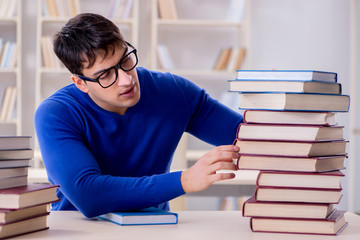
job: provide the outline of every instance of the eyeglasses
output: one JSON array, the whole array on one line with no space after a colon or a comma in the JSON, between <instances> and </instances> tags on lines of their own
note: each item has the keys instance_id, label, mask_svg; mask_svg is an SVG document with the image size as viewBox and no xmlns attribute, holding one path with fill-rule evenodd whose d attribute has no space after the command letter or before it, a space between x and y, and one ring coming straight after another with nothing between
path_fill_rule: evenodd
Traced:
<instances>
[{"instance_id":1,"label":"eyeglasses","mask_svg":"<svg viewBox=\"0 0 360 240\"><path fill-rule=\"evenodd\" d=\"M107 88L111 86L117 81L118 77L118 70L119 68L126 72L133 70L136 66L138 62L137 51L130 43L126 42L127 45L133 49L129 52L123 57L120 60L116 65L106 69L96 78L91 78L81 75L76 74L74 75L85 81L97 82L102 88Z\"/></svg>"}]
</instances>

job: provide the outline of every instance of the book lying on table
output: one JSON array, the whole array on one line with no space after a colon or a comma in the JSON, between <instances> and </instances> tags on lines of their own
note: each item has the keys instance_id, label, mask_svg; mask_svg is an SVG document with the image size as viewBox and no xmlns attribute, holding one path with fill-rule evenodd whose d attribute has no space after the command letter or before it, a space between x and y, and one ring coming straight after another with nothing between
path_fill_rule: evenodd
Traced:
<instances>
[{"instance_id":1,"label":"book lying on table","mask_svg":"<svg viewBox=\"0 0 360 240\"><path fill-rule=\"evenodd\" d=\"M312 157L297 157L281 156L277 156L247 155L243 154L239 156L237 162L237 166L239 170L268 170L302 172L320 172L336 170L340 169L344 169L344 161L346 157L345 155L341 156Z\"/></svg>"},{"instance_id":2,"label":"book lying on table","mask_svg":"<svg viewBox=\"0 0 360 240\"><path fill-rule=\"evenodd\" d=\"M149 225L172 224L178 224L178 214L174 212L167 211L151 207L153 208L147 208L139 211L125 212L113 212L101 215L97 218L105 220L121 225Z\"/></svg>"},{"instance_id":3,"label":"book lying on table","mask_svg":"<svg viewBox=\"0 0 360 240\"><path fill-rule=\"evenodd\" d=\"M314 81L337 82L337 73L333 72L322 71L310 70L237 70L237 79L263 79L286 80L299 80Z\"/></svg>"},{"instance_id":4,"label":"book lying on table","mask_svg":"<svg viewBox=\"0 0 360 240\"><path fill-rule=\"evenodd\" d=\"M14 222L7 224L0 224L0 239L16 236L34 232L48 229L47 224L47 215L50 213L47 213L44 215L30 218L15 222Z\"/></svg>"},{"instance_id":5,"label":"book lying on table","mask_svg":"<svg viewBox=\"0 0 360 240\"><path fill-rule=\"evenodd\" d=\"M320 126L298 125L285 125L255 124L240 124L237 133L237 139L260 140L269 140L304 141L325 141L344 140L343 135L343 126Z\"/></svg>"},{"instance_id":6,"label":"book lying on table","mask_svg":"<svg viewBox=\"0 0 360 240\"><path fill-rule=\"evenodd\" d=\"M24 186L28 184L28 179L27 175L23 175L25 176L20 176L4 178L0 178L0 189L12 188L15 187Z\"/></svg>"},{"instance_id":7,"label":"book lying on table","mask_svg":"<svg viewBox=\"0 0 360 240\"><path fill-rule=\"evenodd\" d=\"M333 171L318 173L293 172L268 171L260 171L257 178L256 185L261 186L290 187L295 188L295 187L304 188L341 189L341 180L345 175L340 171Z\"/></svg>"},{"instance_id":8,"label":"book lying on table","mask_svg":"<svg viewBox=\"0 0 360 240\"><path fill-rule=\"evenodd\" d=\"M288 218L297 218L320 219L325 219L336 211L333 204L317 203L300 203L278 202L262 202L256 201L254 196L244 202L242 210L243 217L265 217Z\"/></svg>"},{"instance_id":9,"label":"book lying on table","mask_svg":"<svg viewBox=\"0 0 360 240\"><path fill-rule=\"evenodd\" d=\"M42 215L46 215L50 210L50 204L39 204L41 205L37 205L29 207L17 209L0 209L0 224L7 224L21 220L30 218Z\"/></svg>"},{"instance_id":10,"label":"book lying on table","mask_svg":"<svg viewBox=\"0 0 360 240\"><path fill-rule=\"evenodd\" d=\"M6 168L26 167L29 167L31 159L30 158L28 159L0 159L0 167L1 169Z\"/></svg>"},{"instance_id":11,"label":"book lying on table","mask_svg":"<svg viewBox=\"0 0 360 240\"><path fill-rule=\"evenodd\" d=\"M348 95L319 94L288 93L240 93L240 109L249 109L272 110L282 110L309 111L318 111L341 112L347 112L349 109L350 100Z\"/></svg>"},{"instance_id":12,"label":"book lying on table","mask_svg":"<svg viewBox=\"0 0 360 240\"><path fill-rule=\"evenodd\" d=\"M282 202L320 203L324 203L335 204L339 203L342 196L341 188L337 189L329 189L307 188L293 188L277 187L257 186L255 192L254 196L256 201Z\"/></svg>"},{"instance_id":13,"label":"book lying on table","mask_svg":"<svg viewBox=\"0 0 360 240\"><path fill-rule=\"evenodd\" d=\"M4 150L0 150L0 159L29 159L33 158L34 154L34 151L31 149L2 149Z\"/></svg>"},{"instance_id":14,"label":"book lying on table","mask_svg":"<svg viewBox=\"0 0 360 240\"><path fill-rule=\"evenodd\" d=\"M341 94L341 84L337 83L331 83L315 81L294 81L262 80L245 80L238 79L234 80L229 80L229 91L232 92L281 92L304 93L312 93L335 94Z\"/></svg>"},{"instance_id":15,"label":"book lying on table","mask_svg":"<svg viewBox=\"0 0 360 240\"><path fill-rule=\"evenodd\" d=\"M0 149L30 149L31 147L31 141L32 137L28 136L1 136L0 139Z\"/></svg>"},{"instance_id":16,"label":"book lying on table","mask_svg":"<svg viewBox=\"0 0 360 240\"><path fill-rule=\"evenodd\" d=\"M306 142L301 142L279 141L265 141L245 140L241 140L237 139L234 144L240 148L239 154L243 154L266 155L287 156L308 157L319 156L346 155L346 141L340 141Z\"/></svg>"},{"instance_id":17,"label":"book lying on table","mask_svg":"<svg viewBox=\"0 0 360 240\"><path fill-rule=\"evenodd\" d=\"M243 115L243 119L245 123L273 124L293 124L316 125L322 125L327 126L336 125L337 123L335 119L335 112L317 112L295 111L281 111L259 110L254 110L246 109Z\"/></svg>"},{"instance_id":18,"label":"book lying on table","mask_svg":"<svg viewBox=\"0 0 360 240\"><path fill-rule=\"evenodd\" d=\"M21 176L25 176L28 175L28 167L18 167L14 168L0 168L0 179L5 178Z\"/></svg>"},{"instance_id":19,"label":"book lying on table","mask_svg":"<svg viewBox=\"0 0 360 240\"><path fill-rule=\"evenodd\" d=\"M36 205L53 202L58 200L56 192L58 185L44 184L27 184L29 185L19 187L4 189L0 190L0 208L17 209Z\"/></svg>"},{"instance_id":20,"label":"book lying on table","mask_svg":"<svg viewBox=\"0 0 360 240\"><path fill-rule=\"evenodd\" d=\"M328 218L324 219L305 219L283 218L269 218L261 217L251 218L250 224L252 231L257 232L266 232L289 233L314 234L329 235L338 235L347 225L344 215L346 211L338 210L333 214L331 214Z\"/></svg>"}]
</instances>

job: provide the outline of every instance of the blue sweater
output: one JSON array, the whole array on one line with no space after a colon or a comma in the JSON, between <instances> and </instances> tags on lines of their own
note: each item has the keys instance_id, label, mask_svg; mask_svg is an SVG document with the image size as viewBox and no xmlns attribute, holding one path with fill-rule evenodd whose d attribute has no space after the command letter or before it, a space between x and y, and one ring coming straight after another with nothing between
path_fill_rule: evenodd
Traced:
<instances>
[{"instance_id":1,"label":"blue sweater","mask_svg":"<svg viewBox=\"0 0 360 240\"><path fill-rule=\"evenodd\" d=\"M152 72L144 68L137 68L141 92L140 100L135 106L128 109L123 116L103 109L94 103L89 96L78 89L72 84L61 89L40 104L35 115L35 125L38 139L44 163L51 183L61 185L57 193L61 201L53 204L53 210L78 210L88 217L92 217L112 211L121 211L139 209L152 206L156 206L164 209L168 208L167 201L184 194L180 180L181 172L169 172L172 156L183 133L187 132L213 145L231 144L235 138L237 128L243 117L210 97L205 91L186 79L169 73Z\"/></svg>"}]
</instances>

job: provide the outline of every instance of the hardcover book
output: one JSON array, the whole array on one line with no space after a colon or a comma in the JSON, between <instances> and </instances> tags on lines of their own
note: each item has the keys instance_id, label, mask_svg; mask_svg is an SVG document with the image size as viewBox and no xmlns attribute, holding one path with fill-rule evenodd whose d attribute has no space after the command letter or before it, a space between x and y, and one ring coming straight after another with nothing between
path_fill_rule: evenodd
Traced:
<instances>
[{"instance_id":1,"label":"hardcover book","mask_svg":"<svg viewBox=\"0 0 360 240\"><path fill-rule=\"evenodd\" d=\"M263 79L286 80L304 80L311 81L315 80L318 81L333 82L337 82L337 73L333 72L322 71L310 70L237 70L237 79Z\"/></svg>"},{"instance_id":2,"label":"hardcover book","mask_svg":"<svg viewBox=\"0 0 360 240\"><path fill-rule=\"evenodd\" d=\"M148 208L139 211L129 212L113 212L101 215L98 218L112 222L116 224L123 225L149 225L172 224L178 224L178 214L174 212L167 211L156 208Z\"/></svg>"},{"instance_id":3,"label":"hardcover book","mask_svg":"<svg viewBox=\"0 0 360 240\"><path fill-rule=\"evenodd\" d=\"M40 204L42 205L38 205L24 208L16 209L0 209L0 224L7 224L25 219L31 218L33 217L45 215L49 212L50 208L50 204Z\"/></svg>"},{"instance_id":4,"label":"hardcover book","mask_svg":"<svg viewBox=\"0 0 360 240\"><path fill-rule=\"evenodd\" d=\"M1 169L6 168L26 167L29 167L31 159L0 159L0 167Z\"/></svg>"},{"instance_id":5,"label":"hardcover book","mask_svg":"<svg viewBox=\"0 0 360 240\"><path fill-rule=\"evenodd\" d=\"M15 149L30 149L31 147L31 139L33 139L29 136L1 136L0 139L0 149L4 150Z\"/></svg>"},{"instance_id":6,"label":"hardcover book","mask_svg":"<svg viewBox=\"0 0 360 240\"><path fill-rule=\"evenodd\" d=\"M285 125L253 124L240 124L237 133L237 139L254 140L270 140L293 141L335 141L344 140L343 135L343 126L332 126L334 127L326 126Z\"/></svg>"},{"instance_id":7,"label":"hardcover book","mask_svg":"<svg viewBox=\"0 0 360 240\"><path fill-rule=\"evenodd\" d=\"M291 81L265 80L245 80L238 79L234 80L229 80L229 91L232 92L280 92L303 93L311 93L334 94L341 94L341 84L337 83L331 83L316 81Z\"/></svg>"},{"instance_id":8,"label":"hardcover book","mask_svg":"<svg viewBox=\"0 0 360 240\"><path fill-rule=\"evenodd\" d=\"M263 217L286 218L296 218L319 219L325 219L336 211L333 204L317 203L300 203L278 202L262 202L256 201L254 195L243 203L242 213L244 217Z\"/></svg>"},{"instance_id":9,"label":"hardcover book","mask_svg":"<svg viewBox=\"0 0 360 240\"><path fill-rule=\"evenodd\" d=\"M329 235L338 235L347 225L344 215L346 211L341 211L339 210L325 219L299 219L285 218L281 219L277 218L269 218L261 217L251 218L250 224L252 231L257 232L266 232L289 233L314 234Z\"/></svg>"},{"instance_id":10,"label":"hardcover book","mask_svg":"<svg viewBox=\"0 0 360 240\"><path fill-rule=\"evenodd\" d=\"M318 94L290 93L240 93L240 109L278 110L299 111L318 111L341 112L348 112L350 103L349 95Z\"/></svg>"},{"instance_id":11,"label":"hardcover book","mask_svg":"<svg viewBox=\"0 0 360 240\"><path fill-rule=\"evenodd\" d=\"M245 123L273 124L293 124L314 125L318 125L329 126L337 124L335 117L335 112L317 112L295 111L281 111L259 110L252 110L246 109L243 115L243 119Z\"/></svg>"}]
</instances>

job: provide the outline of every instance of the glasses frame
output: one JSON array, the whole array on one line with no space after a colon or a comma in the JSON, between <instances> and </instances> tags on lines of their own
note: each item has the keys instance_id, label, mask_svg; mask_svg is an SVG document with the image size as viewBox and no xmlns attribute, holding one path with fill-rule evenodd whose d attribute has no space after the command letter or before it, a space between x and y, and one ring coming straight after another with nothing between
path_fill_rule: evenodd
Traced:
<instances>
[{"instance_id":1,"label":"glasses frame","mask_svg":"<svg viewBox=\"0 0 360 240\"><path fill-rule=\"evenodd\" d=\"M73 74L76 76L85 81L97 82L102 88L108 88L112 86L118 79L118 73L117 69L119 69L119 68L125 72L128 72L132 70L137 66L138 62L137 49L132 46L129 42L125 41L128 47L134 48L133 49L120 59L120 61L115 65L106 69L96 78L92 78L88 77L78 74ZM103 86L100 82L100 80L101 76L111 69L114 69L115 71L116 76L114 82L107 86ZM129 69L125 69L121 66L121 62L129 56L130 54L134 54L135 56L135 63L133 67ZM128 49L127 47L126 51Z\"/></svg>"}]
</instances>

